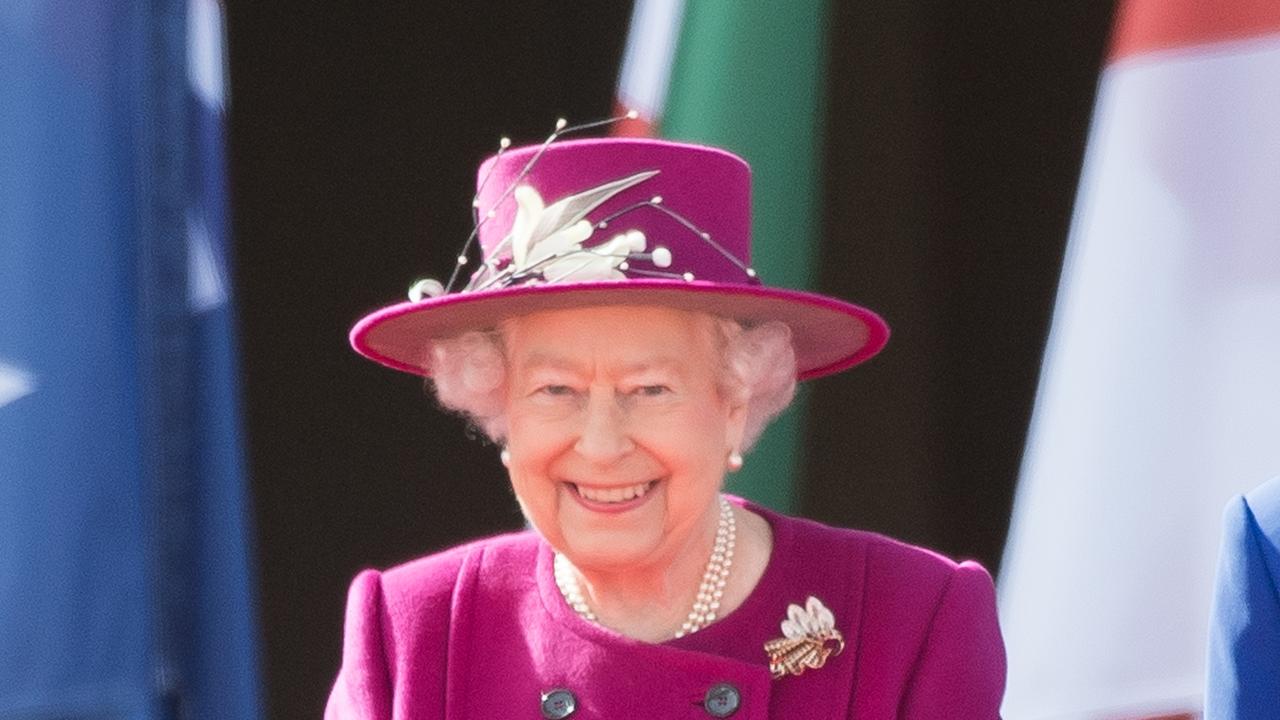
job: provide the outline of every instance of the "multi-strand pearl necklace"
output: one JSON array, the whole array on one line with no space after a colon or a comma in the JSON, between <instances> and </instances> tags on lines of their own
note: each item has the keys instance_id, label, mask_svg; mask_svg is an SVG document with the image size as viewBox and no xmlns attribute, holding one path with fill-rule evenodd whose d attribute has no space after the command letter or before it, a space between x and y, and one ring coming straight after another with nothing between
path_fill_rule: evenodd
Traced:
<instances>
[{"instance_id":1,"label":"multi-strand pearl necklace","mask_svg":"<svg viewBox=\"0 0 1280 720\"><path fill-rule=\"evenodd\" d=\"M720 511L714 545L695 598L693 606L686 620L675 634L676 639L695 632L715 621L731 569L736 539L736 522L732 506L725 498L719 497ZM569 606L581 617L595 624L599 621L584 599L574 569L568 559L557 552L554 559L554 577L559 590Z\"/></svg>"}]
</instances>

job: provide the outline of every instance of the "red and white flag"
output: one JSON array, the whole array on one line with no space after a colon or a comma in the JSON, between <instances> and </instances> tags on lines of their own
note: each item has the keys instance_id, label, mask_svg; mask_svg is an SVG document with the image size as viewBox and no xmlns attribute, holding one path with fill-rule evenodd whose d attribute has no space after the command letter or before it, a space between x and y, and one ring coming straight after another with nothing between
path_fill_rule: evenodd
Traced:
<instances>
[{"instance_id":1,"label":"red and white flag","mask_svg":"<svg viewBox=\"0 0 1280 720\"><path fill-rule=\"evenodd\" d=\"M1100 82L1093 124L1000 581L1002 619L1011 665L1004 715L1013 718L1111 718L1199 712L1203 687L1207 622L1222 509L1230 497L1280 473L1280 3L1275 0L1130 0L1119 6L1110 56Z\"/></svg>"},{"instance_id":2,"label":"red and white flag","mask_svg":"<svg viewBox=\"0 0 1280 720\"><path fill-rule=\"evenodd\" d=\"M633 8L630 27L619 77L615 107L619 117L633 111L637 115L615 125L614 135L646 137L656 135L665 107L684 14L684 0L636 0Z\"/></svg>"}]
</instances>

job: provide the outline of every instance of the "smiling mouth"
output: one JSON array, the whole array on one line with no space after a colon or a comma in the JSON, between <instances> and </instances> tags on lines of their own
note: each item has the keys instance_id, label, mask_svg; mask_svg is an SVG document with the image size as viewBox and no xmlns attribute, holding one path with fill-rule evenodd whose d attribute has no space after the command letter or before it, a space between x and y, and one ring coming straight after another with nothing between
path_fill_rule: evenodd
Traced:
<instances>
[{"instance_id":1,"label":"smiling mouth","mask_svg":"<svg viewBox=\"0 0 1280 720\"><path fill-rule=\"evenodd\" d=\"M619 504L628 502L642 497L646 494L657 484L657 480L627 486L607 488L595 488L569 483L570 487L582 498L592 502L606 504Z\"/></svg>"}]
</instances>

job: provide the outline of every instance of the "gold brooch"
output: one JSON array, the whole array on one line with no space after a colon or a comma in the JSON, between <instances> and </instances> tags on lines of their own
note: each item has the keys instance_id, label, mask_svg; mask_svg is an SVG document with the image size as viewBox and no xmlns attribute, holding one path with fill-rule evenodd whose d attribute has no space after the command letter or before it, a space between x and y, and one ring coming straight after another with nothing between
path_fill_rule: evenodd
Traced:
<instances>
[{"instance_id":1,"label":"gold brooch","mask_svg":"<svg viewBox=\"0 0 1280 720\"><path fill-rule=\"evenodd\" d=\"M788 674L800 676L806 668L820 669L833 653L837 655L843 651L845 643L842 635L835 627L834 616L817 597L809 596L803 608L795 603L788 606L788 618L783 620L780 627L784 637L765 642L764 648L769 657L770 672L775 680Z\"/></svg>"}]
</instances>

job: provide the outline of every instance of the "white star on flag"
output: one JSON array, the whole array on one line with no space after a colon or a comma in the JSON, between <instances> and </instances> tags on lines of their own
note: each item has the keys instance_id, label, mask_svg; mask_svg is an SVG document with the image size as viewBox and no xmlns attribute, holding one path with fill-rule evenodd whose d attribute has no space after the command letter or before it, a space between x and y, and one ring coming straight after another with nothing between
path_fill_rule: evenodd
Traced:
<instances>
[{"instance_id":1,"label":"white star on flag","mask_svg":"<svg viewBox=\"0 0 1280 720\"><path fill-rule=\"evenodd\" d=\"M187 7L188 57L188 80L197 96L209 107L220 112L224 109L225 95L225 68L223 12L217 0L189 0Z\"/></svg>"},{"instance_id":2,"label":"white star on flag","mask_svg":"<svg viewBox=\"0 0 1280 720\"><path fill-rule=\"evenodd\" d=\"M34 377L30 374L16 367L0 362L0 407L3 407L21 398L34 392L36 388Z\"/></svg>"},{"instance_id":3,"label":"white star on flag","mask_svg":"<svg viewBox=\"0 0 1280 720\"><path fill-rule=\"evenodd\" d=\"M187 220L188 260L188 304L196 312L203 312L220 306L227 301L227 287L226 272L214 251L207 226L193 214L189 214Z\"/></svg>"}]
</instances>

